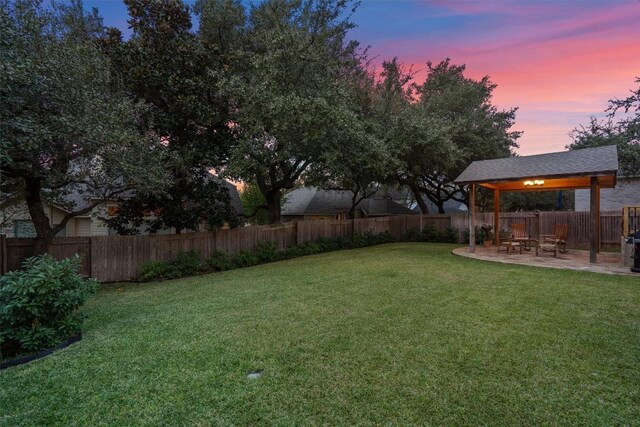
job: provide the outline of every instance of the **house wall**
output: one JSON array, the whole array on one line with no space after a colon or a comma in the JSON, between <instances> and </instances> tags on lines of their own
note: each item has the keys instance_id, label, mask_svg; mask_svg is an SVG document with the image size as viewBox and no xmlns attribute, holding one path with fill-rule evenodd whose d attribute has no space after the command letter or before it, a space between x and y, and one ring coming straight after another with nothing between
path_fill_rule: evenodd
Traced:
<instances>
[{"instance_id":1,"label":"house wall","mask_svg":"<svg viewBox=\"0 0 640 427\"><path fill-rule=\"evenodd\" d=\"M16 221L26 221L31 222L31 217L25 202L0 210L0 234L4 234L10 238L15 237L16 225ZM93 224L91 218L87 217L77 217L69 220L66 225L64 230L59 233L58 237L88 236L92 235ZM45 213L50 220L50 224L54 226L60 223L64 217L66 213L58 208L44 204Z\"/></svg>"},{"instance_id":2,"label":"house wall","mask_svg":"<svg viewBox=\"0 0 640 427\"><path fill-rule=\"evenodd\" d=\"M90 218L79 218L75 220L75 231L74 236L91 236L91 222L92 222Z\"/></svg>"},{"instance_id":3,"label":"house wall","mask_svg":"<svg viewBox=\"0 0 640 427\"><path fill-rule=\"evenodd\" d=\"M632 205L640 205L640 178L618 178L616 187L612 189L601 189L600 206L600 210L621 210L623 206ZM586 211L590 210L590 190L586 189L575 190L575 211Z\"/></svg>"},{"instance_id":4,"label":"house wall","mask_svg":"<svg viewBox=\"0 0 640 427\"><path fill-rule=\"evenodd\" d=\"M0 234L4 234L8 237L15 237L15 221L20 220L30 220L30 215L28 211L27 207L25 203L14 205L0 210Z\"/></svg>"},{"instance_id":5,"label":"house wall","mask_svg":"<svg viewBox=\"0 0 640 427\"><path fill-rule=\"evenodd\" d=\"M90 232L89 230L91 236L105 236L109 235L109 229L101 218L106 218L108 215L108 207L117 205L113 203L108 203L106 204L97 206L91 211L90 218Z\"/></svg>"},{"instance_id":6,"label":"house wall","mask_svg":"<svg viewBox=\"0 0 640 427\"><path fill-rule=\"evenodd\" d=\"M106 236L116 234L105 223L102 218L108 218L108 206L117 206L117 203L108 203L97 206L91 211L90 215L72 218L67 223L65 229L58 233L57 237ZM0 234L4 234L10 238L15 237L16 221L20 221L31 222L31 218L25 202L0 210ZM54 226L60 223L66 214L65 212L53 206L44 205L45 213L50 220L50 224ZM157 235L175 234L175 228L158 230ZM145 235L149 234L145 225L140 228L140 234ZM202 231L207 228L202 224ZM182 232L193 232L196 230L190 230Z\"/></svg>"}]
</instances>

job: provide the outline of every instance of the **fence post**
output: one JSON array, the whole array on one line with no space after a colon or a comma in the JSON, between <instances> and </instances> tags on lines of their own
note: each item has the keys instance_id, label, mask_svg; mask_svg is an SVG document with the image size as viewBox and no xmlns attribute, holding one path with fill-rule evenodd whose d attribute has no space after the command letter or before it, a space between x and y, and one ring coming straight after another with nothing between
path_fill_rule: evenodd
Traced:
<instances>
[{"instance_id":1,"label":"fence post","mask_svg":"<svg viewBox=\"0 0 640 427\"><path fill-rule=\"evenodd\" d=\"M89 239L88 252L86 256L90 257L89 258L88 266L89 268L88 275L89 277L93 277L93 269L92 244L92 236L89 236Z\"/></svg>"},{"instance_id":2,"label":"fence post","mask_svg":"<svg viewBox=\"0 0 640 427\"><path fill-rule=\"evenodd\" d=\"M7 271L7 254L6 239L6 235L2 234L0 236L0 274L5 274Z\"/></svg>"},{"instance_id":3,"label":"fence post","mask_svg":"<svg viewBox=\"0 0 640 427\"><path fill-rule=\"evenodd\" d=\"M300 233L299 220L296 220L294 224L295 226L296 244L296 245L300 245Z\"/></svg>"}]
</instances>

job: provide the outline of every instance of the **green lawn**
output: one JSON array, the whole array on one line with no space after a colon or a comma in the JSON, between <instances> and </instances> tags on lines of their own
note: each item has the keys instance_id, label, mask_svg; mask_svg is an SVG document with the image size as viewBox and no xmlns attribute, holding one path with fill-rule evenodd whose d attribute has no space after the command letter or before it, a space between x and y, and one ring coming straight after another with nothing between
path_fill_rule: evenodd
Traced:
<instances>
[{"instance_id":1,"label":"green lawn","mask_svg":"<svg viewBox=\"0 0 640 427\"><path fill-rule=\"evenodd\" d=\"M181 425L272 425L368 424L497 425L628 425L640 423L640 279L488 263L451 256L452 245L406 243L330 253L228 272L166 282L124 285L124 293L112 286L99 291L86 306L87 319L83 341L42 360L0 372L0 419L2 425L126 425L130 424ZM260 379L247 379L247 372L263 369Z\"/></svg>"}]
</instances>

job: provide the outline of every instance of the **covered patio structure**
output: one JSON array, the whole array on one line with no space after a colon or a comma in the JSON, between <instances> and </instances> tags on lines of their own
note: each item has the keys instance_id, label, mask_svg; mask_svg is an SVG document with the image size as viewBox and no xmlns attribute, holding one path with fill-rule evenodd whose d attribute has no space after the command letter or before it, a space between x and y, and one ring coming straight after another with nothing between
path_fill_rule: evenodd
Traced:
<instances>
[{"instance_id":1,"label":"covered patio structure","mask_svg":"<svg viewBox=\"0 0 640 427\"><path fill-rule=\"evenodd\" d=\"M469 252L475 252L476 206L475 195L477 186L492 189L494 196L494 235L496 245L499 245L500 218L499 213L500 193L507 191L537 191L579 189L590 189L590 263L596 263L600 245L600 188L615 188L618 168L617 146L608 146L528 156L503 158L473 162L454 180L456 184L468 186L469 196Z\"/></svg>"}]
</instances>

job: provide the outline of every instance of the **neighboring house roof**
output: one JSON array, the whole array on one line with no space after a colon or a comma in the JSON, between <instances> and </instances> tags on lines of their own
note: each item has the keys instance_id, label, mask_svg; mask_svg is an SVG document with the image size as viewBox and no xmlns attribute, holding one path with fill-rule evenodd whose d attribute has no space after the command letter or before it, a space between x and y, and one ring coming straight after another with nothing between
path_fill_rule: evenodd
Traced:
<instances>
[{"instance_id":1,"label":"neighboring house roof","mask_svg":"<svg viewBox=\"0 0 640 427\"><path fill-rule=\"evenodd\" d=\"M282 215L287 216L320 215L335 215L339 213L350 211L352 200L352 193L345 191L319 189L314 187L304 187L292 191L286 194L284 204L282 208ZM412 210L393 201L387 198L377 197L372 197L361 201L355 208L362 210L367 216L381 216L392 215L415 214Z\"/></svg>"},{"instance_id":2,"label":"neighboring house roof","mask_svg":"<svg viewBox=\"0 0 640 427\"><path fill-rule=\"evenodd\" d=\"M56 207L66 212L79 211L88 207L97 196L95 192L89 190L89 187L85 184L75 184L71 191L61 196L61 203L51 203ZM226 187L229 191L230 203L237 215L243 215L244 211L238 190L234 184L211 174L210 179L218 182ZM124 197L132 197L134 193L130 190L120 195Z\"/></svg>"},{"instance_id":3,"label":"neighboring house roof","mask_svg":"<svg viewBox=\"0 0 640 427\"><path fill-rule=\"evenodd\" d=\"M220 178L216 178L221 181L222 181L223 185L227 188L229 192L229 196L230 200L229 201L231 206L234 210L237 215L244 215L244 208L240 196L239 192L236 186L229 182Z\"/></svg>"},{"instance_id":4,"label":"neighboring house roof","mask_svg":"<svg viewBox=\"0 0 640 427\"><path fill-rule=\"evenodd\" d=\"M512 157L480 161L475 161L456 178L455 183L460 184L467 184L479 182L493 182L508 181L526 178L557 178L583 176L597 176L617 173L618 167L617 146L608 146L565 151L561 152L519 157Z\"/></svg>"},{"instance_id":5,"label":"neighboring house roof","mask_svg":"<svg viewBox=\"0 0 640 427\"><path fill-rule=\"evenodd\" d=\"M468 212L467 205L461 202L451 199L444 201L443 207L446 214L453 213L459 213ZM427 204L430 214L438 214L438 209L436 205L425 197L425 201ZM416 212L420 213L420 207L416 204L415 208Z\"/></svg>"},{"instance_id":6,"label":"neighboring house roof","mask_svg":"<svg viewBox=\"0 0 640 427\"><path fill-rule=\"evenodd\" d=\"M50 204L66 212L76 212L88 208L91 203L91 199L95 197L93 193L88 190L88 186L85 184L75 184L68 193L61 195L59 203L53 202ZM88 216L90 214L84 214Z\"/></svg>"}]
</instances>

